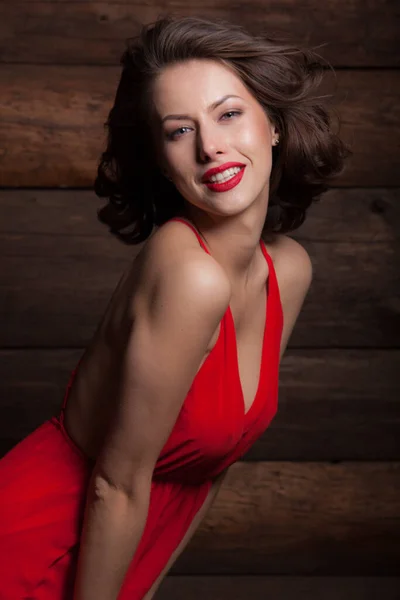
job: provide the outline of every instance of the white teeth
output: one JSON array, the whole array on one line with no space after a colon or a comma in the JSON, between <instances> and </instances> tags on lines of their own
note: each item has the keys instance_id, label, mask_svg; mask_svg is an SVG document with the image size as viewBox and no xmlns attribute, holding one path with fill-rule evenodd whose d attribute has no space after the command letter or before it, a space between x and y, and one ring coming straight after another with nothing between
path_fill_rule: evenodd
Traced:
<instances>
[{"instance_id":1,"label":"white teeth","mask_svg":"<svg viewBox=\"0 0 400 600\"><path fill-rule=\"evenodd\" d=\"M229 180L241 170L241 167L231 167L233 168L229 168L222 172L217 174L210 177L209 182L216 182L221 183Z\"/></svg>"}]
</instances>

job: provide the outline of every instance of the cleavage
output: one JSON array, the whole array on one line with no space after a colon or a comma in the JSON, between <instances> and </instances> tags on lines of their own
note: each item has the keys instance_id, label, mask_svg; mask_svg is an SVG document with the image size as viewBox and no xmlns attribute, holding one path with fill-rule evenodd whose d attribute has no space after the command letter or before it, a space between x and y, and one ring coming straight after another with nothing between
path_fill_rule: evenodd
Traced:
<instances>
[{"instance_id":1,"label":"cleavage","mask_svg":"<svg viewBox=\"0 0 400 600\"><path fill-rule=\"evenodd\" d=\"M253 301L247 303L246 310L240 320L235 319L232 308L230 310L233 321L234 332L236 341L237 359L237 363L239 375L239 381L244 404L244 412L247 413L251 408L256 398L260 384L262 360L266 322L266 312L267 290L264 284L264 289L256 295Z\"/></svg>"}]
</instances>

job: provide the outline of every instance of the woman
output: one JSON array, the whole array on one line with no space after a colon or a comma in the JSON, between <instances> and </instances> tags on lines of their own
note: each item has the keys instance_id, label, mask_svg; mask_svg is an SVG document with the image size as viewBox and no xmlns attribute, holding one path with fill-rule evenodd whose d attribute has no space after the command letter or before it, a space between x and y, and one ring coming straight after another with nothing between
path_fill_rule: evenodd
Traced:
<instances>
[{"instance_id":1,"label":"woman","mask_svg":"<svg viewBox=\"0 0 400 600\"><path fill-rule=\"evenodd\" d=\"M327 112L314 92L321 78L322 66L314 53L265 37L255 37L233 24L202 19L168 17L144 28L123 53L123 71L108 122L108 145L99 165L95 191L111 200L99 216L121 240L130 244L148 240L121 279L95 335L70 380L60 415L52 418L15 446L0 462L3 521L0 525L2 598L97 600L149 600L199 525L215 497L228 467L242 456L268 427L277 409L278 367L311 282L312 267L308 254L301 245L285 234L302 224L308 205L327 189L329 179L341 172L348 150L331 129Z\"/></svg>"}]
</instances>

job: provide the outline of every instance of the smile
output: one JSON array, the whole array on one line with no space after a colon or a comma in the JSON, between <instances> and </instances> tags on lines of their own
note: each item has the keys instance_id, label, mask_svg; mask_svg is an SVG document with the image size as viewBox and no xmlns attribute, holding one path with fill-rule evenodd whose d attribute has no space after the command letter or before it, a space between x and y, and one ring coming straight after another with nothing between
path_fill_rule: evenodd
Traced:
<instances>
[{"instance_id":1,"label":"smile","mask_svg":"<svg viewBox=\"0 0 400 600\"><path fill-rule=\"evenodd\" d=\"M227 191L239 184L243 176L245 167L232 167L234 168L229 168L222 172L210 177L210 181L204 182L208 189L217 192L222 192Z\"/></svg>"}]
</instances>

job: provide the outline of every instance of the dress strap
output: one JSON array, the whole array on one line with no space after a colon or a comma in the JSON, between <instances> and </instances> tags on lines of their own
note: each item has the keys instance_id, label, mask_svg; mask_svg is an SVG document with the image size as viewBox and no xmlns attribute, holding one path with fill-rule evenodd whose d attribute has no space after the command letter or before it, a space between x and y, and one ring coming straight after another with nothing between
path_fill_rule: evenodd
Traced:
<instances>
[{"instance_id":1,"label":"dress strap","mask_svg":"<svg viewBox=\"0 0 400 600\"><path fill-rule=\"evenodd\" d=\"M283 309L281 301L280 291L275 269L273 261L262 239L260 239L260 244L264 255L268 263L269 271L267 283L268 297L268 301L276 306L278 310L278 324L282 330L283 324Z\"/></svg>"},{"instance_id":2,"label":"dress strap","mask_svg":"<svg viewBox=\"0 0 400 600\"><path fill-rule=\"evenodd\" d=\"M178 220L184 223L192 229L196 236L200 244L205 251L209 254L210 254L210 252L206 246L204 242L196 228L189 222L185 219L180 217L174 217L170 219L169 220L169 221L176 220Z\"/></svg>"},{"instance_id":3,"label":"dress strap","mask_svg":"<svg viewBox=\"0 0 400 600\"><path fill-rule=\"evenodd\" d=\"M65 392L61 408L61 413L60 418L63 422L64 417L64 413L67 403L69 395L70 390L72 386L82 358L81 358L76 366L72 371L69 378Z\"/></svg>"},{"instance_id":4,"label":"dress strap","mask_svg":"<svg viewBox=\"0 0 400 600\"><path fill-rule=\"evenodd\" d=\"M266 258L267 263L269 268L269 272L268 279L271 279L273 284L274 288L278 288L277 279L274 266L272 259L267 250L265 244L261 238L260 240L260 245L265 258Z\"/></svg>"}]
</instances>

